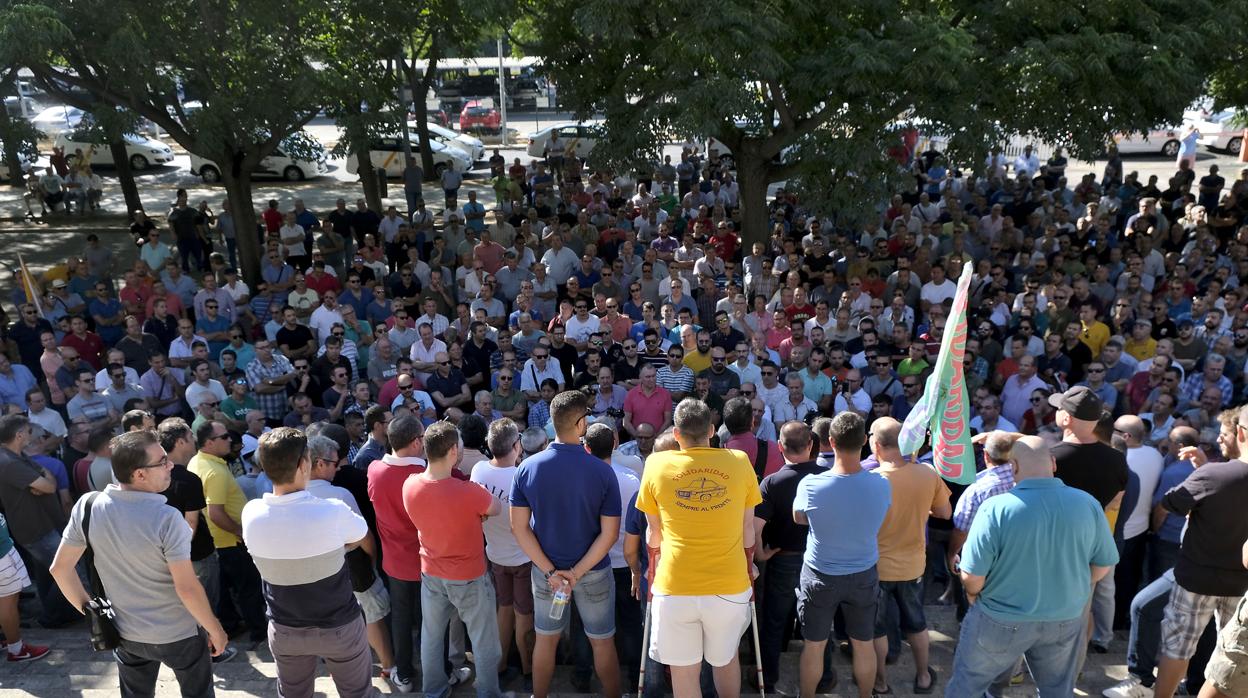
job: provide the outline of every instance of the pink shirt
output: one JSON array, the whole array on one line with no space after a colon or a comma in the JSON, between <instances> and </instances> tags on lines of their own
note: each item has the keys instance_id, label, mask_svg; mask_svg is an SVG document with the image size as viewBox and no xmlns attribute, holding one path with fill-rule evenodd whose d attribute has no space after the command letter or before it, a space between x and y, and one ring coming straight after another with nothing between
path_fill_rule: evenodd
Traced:
<instances>
[{"instance_id":1,"label":"pink shirt","mask_svg":"<svg viewBox=\"0 0 1248 698\"><path fill-rule=\"evenodd\" d=\"M502 260L504 252L504 248L497 242L491 241L488 244L483 242L477 244L474 248L475 256L477 260L482 262L483 269L490 274L495 274L502 265Z\"/></svg>"},{"instance_id":2,"label":"pink shirt","mask_svg":"<svg viewBox=\"0 0 1248 698\"><path fill-rule=\"evenodd\" d=\"M640 424L650 424L657 433L664 427L666 414L672 407L672 401L671 394L661 386L656 386L653 393L648 396L643 393L641 385L629 391L625 399L623 408L625 413L631 415L631 421L634 427Z\"/></svg>"},{"instance_id":3,"label":"pink shirt","mask_svg":"<svg viewBox=\"0 0 1248 698\"><path fill-rule=\"evenodd\" d=\"M754 464L758 449L758 437L753 433L743 433L732 437L723 444L724 448L742 451L750 460L751 464ZM783 457L776 443L764 440L767 445L767 455L762 478L778 471L784 464Z\"/></svg>"}]
</instances>

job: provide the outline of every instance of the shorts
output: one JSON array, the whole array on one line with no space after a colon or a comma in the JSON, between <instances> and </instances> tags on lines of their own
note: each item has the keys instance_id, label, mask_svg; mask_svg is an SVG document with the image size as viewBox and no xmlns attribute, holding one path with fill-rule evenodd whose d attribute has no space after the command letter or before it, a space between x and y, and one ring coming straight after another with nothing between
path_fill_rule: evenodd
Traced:
<instances>
[{"instance_id":1,"label":"shorts","mask_svg":"<svg viewBox=\"0 0 1248 698\"><path fill-rule=\"evenodd\" d=\"M737 655L740 639L751 621L750 604L752 590L748 589L738 594L681 596L655 594L650 609L652 625L648 655L657 662L671 666L688 666L700 664L703 660L716 667L726 666Z\"/></svg>"},{"instance_id":2,"label":"shorts","mask_svg":"<svg viewBox=\"0 0 1248 698\"><path fill-rule=\"evenodd\" d=\"M17 594L31 584L26 567L14 546L7 553L0 557L0 598L7 597Z\"/></svg>"},{"instance_id":3,"label":"shorts","mask_svg":"<svg viewBox=\"0 0 1248 698\"><path fill-rule=\"evenodd\" d=\"M1200 638L1212 617L1216 618L1217 626L1220 631L1234 616L1240 597L1216 596L1196 594L1185 589L1180 584L1175 584L1165 609L1161 625L1162 639L1159 653L1172 659L1187 660L1193 656Z\"/></svg>"},{"instance_id":4,"label":"shorts","mask_svg":"<svg viewBox=\"0 0 1248 698\"><path fill-rule=\"evenodd\" d=\"M1205 678L1222 693L1229 696L1241 696L1248 695L1248 596L1240 599L1234 615L1218 635L1217 647L1206 667Z\"/></svg>"},{"instance_id":5,"label":"shorts","mask_svg":"<svg viewBox=\"0 0 1248 698\"><path fill-rule=\"evenodd\" d=\"M877 570L874 566L861 572L845 575L828 575L815 570L808 565L803 565L800 577L797 606L798 618L802 625L802 637L813 642L823 642L828 640L831 634L834 617L838 608L842 610L848 636L854 641L871 642L875 637L875 617L879 583Z\"/></svg>"},{"instance_id":6,"label":"shorts","mask_svg":"<svg viewBox=\"0 0 1248 698\"><path fill-rule=\"evenodd\" d=\"M355 596L363 611L366 624L371 624L383 620L389 615L391 610L389 596L380 578L378 576L368 590L361 592L355 592Z\"/></svg>"},{"instance_id":7,"label":"shorts","mask_svg":"<svg viewBox=\"0 0 1248 698\"><path fill-rule=\"evenodd\" d=\"M615 633L615 595L613 571L609 567L592 571L584 575L572 590L571 602L559 620L550 618L553 592L543 575L536 566L531 566L530 578L533 596L535 632L540 635L560 635L569 624L573 606L580 617L587 637L592 640L612 638Z\"/></svg>"},{"instance_id":8,"label":"shorts","mask_svg":"<svg viewBox=\"0 0 1248 698\"><path fill-rule=\"evenodd\" d=\"M888 635L890 629L887 623L888 598L895 598L899 611L901 633L911 635L928 630L921 598L922 588L922 577L914 580L879 582L875 619L875 637L882 637Z\"/></svg>"},{"instance_id":9,"label":"shorts","mask_svg":"<svg viewBox=\"0 0 1248 698\"><path fill-rule=\"evenodd\" d=\"M490 563L491 570L496 591L497 605L502 606L512 606L515 613L522 615L533 615L534 609L531 575L531 563L514 566L507 566Z\"/></svg>"}]
</instances>

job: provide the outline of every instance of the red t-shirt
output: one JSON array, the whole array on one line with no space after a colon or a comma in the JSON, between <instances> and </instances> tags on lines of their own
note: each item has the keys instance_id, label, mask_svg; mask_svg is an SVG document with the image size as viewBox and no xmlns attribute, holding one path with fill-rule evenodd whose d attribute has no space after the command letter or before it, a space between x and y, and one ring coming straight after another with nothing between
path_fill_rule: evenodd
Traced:
<instances>
[{"instance_id":1,"label":"red t-shirt","mask_svg":"<svg viewBox=\"0 0 1248 698\"><path fill-rule=\"evenodd\" d=\"M423 573L443 579L456 580L471 580L483 576L487 570L484 537L481 517L487 514L494 500L491 494L480 485L451 477L435 481L420 477L409 477L402 485L402 500L407 514L419 533L420 543L420 562Z\"/></svg>"},{"instance_id":2,"label":"red t-shirt","mask_svg":"<svg viewBox=\"0 0 1248 698\"><path fill-rule=\"evenodd\" d=\"M283 222L283 216L278 210L271 208L266 208L262 214L262 219L265 224L267 232L274 233L279 231Z\"/></svg>"},{"instance_id":3,"label":"red t-shirt","mask_svg":"<svg viewBox=\"0 0 1248 698\"><path fill-rule=\"evenodd\" d=\"M321 296L327 291L333 291L336 293L340 291L341 285L336 277L327 273L321 274L319 278L318 279L316 273L305 275L306 285Z\"/></svg>"},{"instance_id":4,"label":"red t-shirt","mask_svg":"<svg viewBox=\"0 0 1248 698\"><path fill-rule=\"evenodd\" d=\"M65 335L61 342L61 346L68 346L77 350L81 359L97 371L103 369L103 363L101 359L104 348L103 342L99 335L88 330L81 339L71 332Z\"/></svg>"},{"instance_id":5,"label":"red t-shirt","mask_svg":"<svg viewBox=\"0 0 1248 698\"><path fill-rule=\"evenodd\" d=\"M634 427L643 423L649 424L657 431L663 428L665 414L672 409L671 393L661 386L656 386L654 391L650 396L646 396L639 385L627 393L623 407L625 412L631 414L631 421Z\"/></svg>"}]
</instances>

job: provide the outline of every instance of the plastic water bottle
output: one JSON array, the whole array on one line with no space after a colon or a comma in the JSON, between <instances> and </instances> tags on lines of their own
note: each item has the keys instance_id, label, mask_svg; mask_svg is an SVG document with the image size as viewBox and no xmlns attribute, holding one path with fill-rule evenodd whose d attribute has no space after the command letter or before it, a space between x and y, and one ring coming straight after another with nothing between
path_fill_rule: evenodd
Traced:
<instances>
[{"instance_id":1,"label":"plastic water bottle","mask_svg":"<svg viewBox=\"0 0 1248 698\"><path fill-rule=\"evenodd\" d=\"M550 619L555 620L561 620L565 612L570 600L570 591L566 582L555 591L552 600L551 608L549 614Z\"/></svg>"}]
</instances>

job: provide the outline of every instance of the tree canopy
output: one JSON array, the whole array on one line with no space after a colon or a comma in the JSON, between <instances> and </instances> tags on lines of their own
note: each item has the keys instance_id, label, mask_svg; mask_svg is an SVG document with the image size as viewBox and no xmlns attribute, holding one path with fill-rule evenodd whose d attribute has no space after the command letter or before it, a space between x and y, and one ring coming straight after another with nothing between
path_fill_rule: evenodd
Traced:
<instances>
[{"instance_id":1,"label":"tree canopy","mask_svg":"<svg viewBox=\"0 0 1248 698\"><path fill-rule=\"evenodd\" d=\"M544 69L559 85L563 101L584 117L600 110L605 116L605 141L595 148L594 156L624 166L655 157L657 144L669 136L716 137L732 151L740 179L746 238L758 239L766 234L763 206L767 183L782 180L807 181L803 193L812 201L835 201L835 188L861 189L890 170L887 151L901 128L917 125L927 133L947 136L954 150L980 154L1005 134L1022 134L1088 155L1101 149L1111 134L1178 120L1184 108L1204 92L1207 79L1245 39L1248 10L1204 0L1088 3L1065 0L1024 0L1020 2L877 0L861 2L723 0L712 9L675 0L529 0L521 4L529 53L544 56Z\"/></svg>"}]
</instances>

